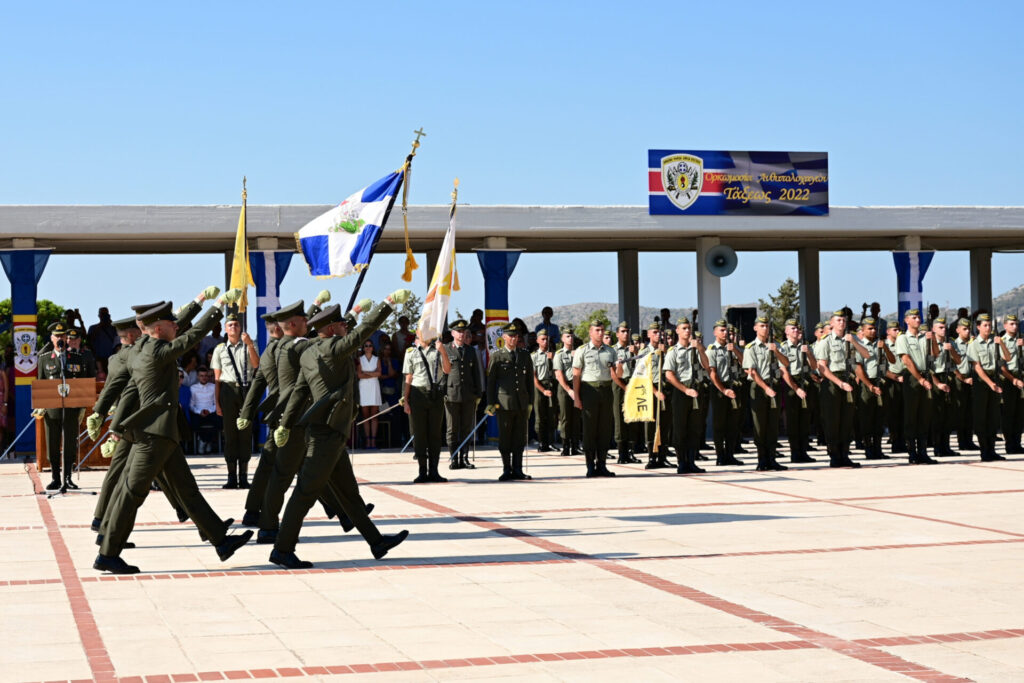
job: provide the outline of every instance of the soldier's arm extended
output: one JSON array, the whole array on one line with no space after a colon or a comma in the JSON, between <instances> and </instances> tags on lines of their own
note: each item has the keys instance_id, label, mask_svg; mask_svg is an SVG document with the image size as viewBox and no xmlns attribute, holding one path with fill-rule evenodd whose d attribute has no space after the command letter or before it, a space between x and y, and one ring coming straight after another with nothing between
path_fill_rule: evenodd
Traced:
<instances>
[{"instance_id":1,"label":"soldier's arm extended","mask_svg":"<svg viewBox=\"0 0 1024 683\"><path fill-rule=\"evenodd\" d=\"M447 347L438 339L435 345L435 347L440 356L442 373L446 375L450 374L452 366L447 351Z\"/></svg>"},{"instance_id":2,"label":"soldier's arm extended","mask_svg":"<svg viewBox=\"0 0 1024 683\"><path fill-rule=\"evenodd\" d=\"M343 337L333 337L327 340L329 354L337 360L342 361L348 356L354 354L372 335L383 323L393 311L392 307L386 300L379 303L363 316L362 321Z\"/></svg>"},{"instance_id":3,"label":"soldier's arm extended","mask_svg":"<svg viewBox=\"0 0 1024 683\"><path fill-rule=\"evenodd\" d=\"M574 390L573 399L577 408L581 408L582 405L580 397L581 380L582 368L573 367L573 392Z\"/></svg>"},{"instance_id":4,"label":"soldier's arm extended","mask_svg":"<svg viewBox=\"0 0 1024 683\"><path fill-rule=\"evenodd\" d=\"M893 352L888 345L882 340L880 348L883 349L889 364L895 364L897 361L896 357Z\"/></svg>"},{"instance_id":5,"label":"soldier's arm extended","mask_svg":"<svg viewBox=\"0 0 1024 683\"><path fill-rule=\"evenodd\" d=\"M852 387L847 383L841 380L830 370L826 361L819 359L818 361L818 370L821 375L847 392L852 391Z\"/></svg>"},{"instance_id":6,"label":"soldier's arm extended","mask_svg":"<svg viewBox=\"0 0 1024 683\"><path fill-rule=\"evenodd\" d=\"M925 378L915 365L909 354L902 354L900 357L904 365L913 377L918 380L922 387L926 389L929 389L931 385L927 378Z\"/></svg>"},{"instance_id":7,"label":"soldier's arm extended","mask_svg":"<svg viewBox=\"0 0 1024 683\"><path fill-rule=\"evenodd\" d=\"M720 378L716 367L712 366L709 369L709 375L712 383L719 392L729 398L735 398L735 392L731 389L725 387Z\"/></svg>"},{"instance_id":8,"label":"soldier's arm extended","mask_svg":"<svg viewBox=\"0 0 1024 683\"><path fill-rule=\"evenodd\" d=\"M776 393L765 381L760 375L758 371L754 368L751 368L747 370L749 377L755 381L762 389L768 397L774 397Z\"/></svg>"},{"instance_id":9,"label":"soldier's arm extended","mask_svg":"<svg viewBox=\"0 0 1024 683\"><path fill-rule=\"evenodd\" d=\"M1003 359L1004 363L1009 363L1011 359L1010 352L1001 336L995 335L995 343L999 348L1001 352Z\"/></svg>"},{"instance_id":10,"label":"soldier's arm extended","mask_svg":"<svg viewBox=\"0 0 1024 683\"><path fill-rule=\"evenodd\" d=\"M1018 379L1011 373L1006 365L1001 365L999 368L999 373L1003 375L1007 379L1015 386L1019 386L1022 381Z\"/></svg>"},{"instance_id":11,"label":"soldier's arm extended","mask_svg":"<svg viewBox=\"0 0 1024 683\"><path fill-rule=\"evenodd\" d=\"M958 352L954 344L949 342L945 342L944 347L947 343L949 346L945 347L949 353L954 365L958 365L962 363L963 358Z\"/></svg>"},{"instance_id":12,"label":"soldier's arm extended","mask_svg":"<svg viewBox=\"0 0 1024 683\"><path fill-rule=\"evenodd\" d=\"M164 364L173 363L201 341L222 318L223 314L220 308L212 307L201 317L192 328L172 341L154 350L153 356L157 363Z\"/></svg>"},{"instance_id":13,"label":"soldier's arm extended","mask_svg":"<svg viewBox=\"0 0 1024 683\"><path fill-rule=\"evenodd\" d=\"M867 359L870 357L870 353L857 336L852 334L847 334L845 337L846 341L850 342L853 347L862 358Z\"/></svg>"},{"instance_id":14,"label":"soldier's arm extended","mask_svg":"<svg viewBox=\"0 0 1024 683\"><path fill-rule=\"evenodd\" d=\"M973 364L975 372L980 379L990 387L990 389L996 393L1002 393L1002 388L998 386L995 382L982 367L980 362L975 361Z\"/></svg>"},{"instance_id":15,"label":"soldier's arm extended","mask_svg":"<svg viewBox=\"0 0 1024 683\"><path fill-rule=\"evenodd\" d=\"M864 385L868 387L871 392L877 395L881 395L881 389L873 384L868 377L864 367L861 363L855 364L855 373L859 381Z\"/></svg>"}]
</instances>

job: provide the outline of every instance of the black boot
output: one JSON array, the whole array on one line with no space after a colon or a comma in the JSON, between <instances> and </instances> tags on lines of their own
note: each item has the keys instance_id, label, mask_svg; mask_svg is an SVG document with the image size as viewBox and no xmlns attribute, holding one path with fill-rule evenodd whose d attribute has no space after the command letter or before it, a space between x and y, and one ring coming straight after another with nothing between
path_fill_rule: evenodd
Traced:
<instances>
[{"instance_id":1,"label":"black boot","mask_svg":"<svg viewBox=\"0 0 1024 683\"><path fill-rule=\"evenodd\" d=\"M449 469L454 470L462 469L462 464L460 455L457 453L452 453L450 457Z\"/></svg>"},{"instance_id":2,"label":"black boot","mask_svg":"<svg viewBox=\"0 0 1024 683\"><path fill-rule=\"evenodd\" d=\"M475 469L475 465L470 461L470 457L468 452L464 450L461 454L461 463L463 469Z\"/></svg>"},{"instance_id":3,"label":"black boot","mask_svg":"<svg viewBox=\"0 0 1024 683\"><path fill-rule=\"evenodd\" d=\"M221 487L224 489L238 489L238 482L236 469L237 467L237 461L231 460L226 460L228 478L226 483Z\"/></svg>"},{"instance_id":4,"label":"black boot","mask_svg":"<svg viewBox=\"0 0 1024 683\"><path fill-rule=\"evenodd\" d=\"M446 483L448 480L440 475L438 471L439 459L440 455L435 455L430 457L428 465L428 480L432 483Z\"/></svg>"},{"instance_id":5,"label":"black boot","mask_svg":"<svg viewBox=\"0 0 1024 683\"><path fill-rule=\"evenodd\" d=\"M911 464L918 464L918 457L916 443L913 439L905 439L905 449L908 454L908 462ZM894 454L896 451L895 446L893 450Z\"/></svg>"},{"instance_id":6,"label":"black boot","mask_svg":"<svg viewBox=\"0 0 1024 683\"><path fill-rule=\"evenodd\" d=\"M559 454L562 456L569 456L571 453L569 441L563 438L562 448Z\"/></svg>"},{"instance_id":7,"label":"black boot","mask_svg":"<svg viewBox=\"0 0 1024 683\"><path fill-rule=\"evenodd\" d=\"M598 454L594 459L594 464L597 477L613 477L617 475L615 473L607 469L606 458Z\"/></svg>"},{"instance_id":8,"label":"black boot","mask_svg":"<svg viewBox=\"0 0 1024 683\"><path fill-rule=\"evenodd\" d=\"M583 455L584 453L579 441L573 443L571 449L571 455Z\"/></svg>"},{"instance_id":9,"label":"black boot","mask_svg":"<svg viewBox=\"0 0 1024 683\"><path fill-rule=\"evenodd\" d=\"M248 479L248 472L249 458L238 460L238 488L243 489L250 489L250 483Z\"/></svg>"},{"instance_id":10,"label":"black boot","mask_svg":"<svg viewBox=\"0 0 1024 683\"><path fill-rule=\"evenodd\" d=\"M507 453L502 453L501 456L503 467L503 473L499 476L498 481L503 482L510 481L514 481L515 478L512 469L512 462L511 455Z\"/></svg>"},{"instance_id":11,"label":"black boot","mask_svg":"<svg viewBox=\"0 0 1024 683\"><path fill-rule=\"evenodd\" d=\"M927 450L927 441L923 440L918 440L918 464L937 464L937 461L929 457Z\"/></svg>"},{"instance_id":12,"label":"black boot","mask_svg":"<svg viewBox=\"0 0 1024 683\"><path fill-rule=\"evenodd\" d=\"M520 451L512 455L512 474L514 480L532 480L531 476L523 472L523 453Z\"/></svg>"},{"instance_id":13,"label":"black boot","mask_svg":"<svg viewBox=\"0 0 1024 683\"><path fill-rule=\"evenodd\" d=\"M592 453L588 453L585 455L586 465L586 477L589 478L600 476L596 468L596 460Z\"/></svg>"},{"instance_id":14,"label":"black boot","mask_svg":"<svg viewBox=\"0 0 1024 683\"><path fill-rule=\"evenodd\" d=\"M419 472L417 477L413 481L414 484L427 483L430 481L428 474L428 465L426 456L417 459Z\"/></svg>"}]
</instances>

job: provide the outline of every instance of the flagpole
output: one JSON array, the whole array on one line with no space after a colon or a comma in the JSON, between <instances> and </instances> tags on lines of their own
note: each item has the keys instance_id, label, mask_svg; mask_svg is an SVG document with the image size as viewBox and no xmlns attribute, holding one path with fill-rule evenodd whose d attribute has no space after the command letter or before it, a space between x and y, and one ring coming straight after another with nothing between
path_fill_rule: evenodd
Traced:
<instances>
[{"instance_id":1,"label":"flagpole","mask_svg":"<svg viewBox=\"0 0 1024 683\"><path fill-rule=\"evenodd\" d=\"M412 150L405 160L403 176L401 181L390 198L381 223L381 228L378 232L372 245L366 264L361 270L348 303L346 311L350 311L354 305L365 276L376 250L377 245L382 235L393 207L403 183L408 184L408 176L411 171L411 163L420 145L419 138L424 135L422 129L415 131L416 139L412 144Z\"/></svg>"},{"instance_id":2,"label":"flagpole","mask_svg":"<svg viewBox=\"0 0 1024 683\"><path fill-rule=\"evenodd\" d=\"M243 189L242 193L243 207L243 242L245 246L245 268L248 268L249 264L248 260L247 223L247 178L243 174ZM246 312L242 312L241 329L247 332L247 315L248 305L246 305ZM245 286L245 294L242 296L247 300L247 281L244 281Z\"/></svg>"}]
</instances>

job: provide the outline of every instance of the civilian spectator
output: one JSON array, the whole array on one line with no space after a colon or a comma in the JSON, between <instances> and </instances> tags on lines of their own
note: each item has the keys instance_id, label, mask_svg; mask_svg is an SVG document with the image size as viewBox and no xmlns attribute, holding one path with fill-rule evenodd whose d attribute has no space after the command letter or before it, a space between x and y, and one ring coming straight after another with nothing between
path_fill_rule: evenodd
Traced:
<instances>
[{"instance_id":1,"label":"civilian spectator","mask_svg":"<svg viewBox=\"0 0 1024 683\"><path fill-rule=\"evenodd\" d=\"M78 309L66 309L64 313L65 321L66 324L69 329L74 328L78 329L83 337L85 337L86 333L82 317Z\"/></svg>"},{"instance_id":2,"label":"civilian spectator","mask_svg":"<svg viewBox=\"0 0 1024 683\"><path fill-rule=\"evenodd\" d=\"M363 423L364 443L366 447L372 449L376 449L377 420L376 416L382 403L381 396L380 378L382 373L380 360L374 353L374 347L372 341L368 340L363 345L363 353L358 357L356 372L358 379L359 394L362 418L370 421Z\"/></svg>"},{"instance_id":3,"label":"civilian spectator","mask_svg":"<svg viewBox=\"0 0 1024 683\"><path fill-rule=\"evenodd\" d=\"M183 370L178 368L179 380L179 408L178 415L179 437L183 451L187 454L192 454L191 443L191 438L192 432L190 415L191 391L185 381L185 374Z\"/></svg>"},{"instance_id":4,"label":"civilian spectator","mask_svg":"<svg viewBox=\"0 0 1024 683\"><path fill-rule=\"evenodd\" d=\"M398 320L399 329L393 334L392 345L392 349L395 358L401 361L404 357L405 351L412 346L416 336L409 329L410 322L407 316L401 316Z\"/></svg>"},{"instance_id":5,"label":"civilian spectator","mask_svg":"<svg viewBox=\"0 0 1024 683\"><path fill-rule=\"evenodd\" d=\"M484 313L482 309L475 309L471 315L469 323L469 330L475 334L478 330L485 330Z\"/></svg>"},{"instance_id":6,"label":"civilian spectator","mask_svg":"<svg viewBox=\"0 0 1024 683\"><path fill-rule=\"evenodd\" d=\"M216 413L215 394L215 386L209 368L205 366L201 366L198 371L198 382L189 388L191 393L190 406L191 422L200 440L198 454L212 453L220 430L219 417Z\"/></svg>"},{"instance_id":7,"label":"civilian spectator","mask_svg":"<svg viewBox=\"0 0 1024 683\"><path fill-rule=\"evenodd\" d=\"M382 403L391 406L396 404L400 397L400 390L399 383L401 376L401 366L397 359L392 355L392 343L383 343L379 355L381 372L380 381ZM384 419L388 420L391 426L389 432L389 447L395 442L404 444L406 437L405 431L406 417L404 413L397 409L390 412Z\"/></svg>"},{"instance_id":8,"label":"civilian spectator","mask_svg":"<svg viewBox=\"0 0 1024 683\"><path fill-rule=\"evenodd\" d=\"M550 306L546 306L541 310L542 322L536 325L533 332L538 332L542 330L546 330L549 336L549 339L558 339L560 335L559 327L550 321L553 315L553 310Z\"/></svg>"},{"instance_id":9,"label":"civilian spectator","mask_svg":"<svg viewBox=\"0 0 1024 683\"><path fill-rule=\"evenodd\" d=\"M211 333L200 341L199 348L199 356L209 365L210 360L208 354L219 344L224 342L225 340L221 333L222 329L220 323L216 323L212 329Z\"/></svg>"},{"instance_id":10,"label":"civilian spectator","mask_svg":"<svg viewBox=\"0 0 1024 683\"><path fill-rule=\"evenodd\" d=\"M181 359L181 367L184 373L184 381L187 386L193 386L198 380L199 355L194 351L190 351Z\"/></svg>"},{"instance_id":11,"label":"civilian spectator","mask_svg":"<svg viewBox=\"0 0 1024 683\"><path fill-rule=\"evenodd\" d=\"M107 366L107 362L119 340L115 329L111 322L111 318L107 308L103 307L98 310L99 322L89 327L86 338L96 360L105 370Z\"/></svg>"}]
</instances>

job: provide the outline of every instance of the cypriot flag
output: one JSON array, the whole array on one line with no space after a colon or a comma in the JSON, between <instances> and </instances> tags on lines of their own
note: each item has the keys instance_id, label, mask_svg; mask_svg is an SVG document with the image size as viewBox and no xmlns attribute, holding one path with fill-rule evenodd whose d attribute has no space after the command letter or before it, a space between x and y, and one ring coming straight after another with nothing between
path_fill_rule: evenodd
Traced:
<instances>
[{"instance_id":1,"label":"cypriot flag","mask_svg":"<svg viewBox=\"0 0 1024 683\"><path fill-rule=\"evenodd\" d=\"M446 322L451 292L460 290L456 268L455 225L456 201L459 181L455 179L455 188L452 193L452 205L450 213L450 224L443 241L439 256L424 303L423 311L417 328L423 341L431 341L441 336Z\"/></svg>"}]
</instances>

